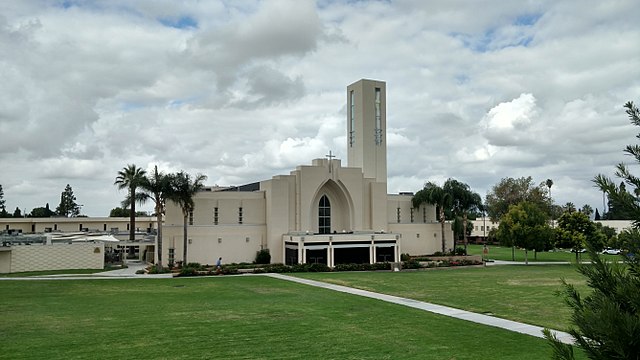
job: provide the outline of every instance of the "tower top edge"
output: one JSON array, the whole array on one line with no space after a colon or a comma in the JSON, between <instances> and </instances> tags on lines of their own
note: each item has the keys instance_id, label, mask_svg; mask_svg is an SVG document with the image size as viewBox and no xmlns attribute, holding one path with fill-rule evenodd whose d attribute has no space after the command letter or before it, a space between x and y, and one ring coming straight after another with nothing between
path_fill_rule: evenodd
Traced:
<instances>
[{"instance_id":1,"label":"tower top edge","mask_svg":"<svg viewBox=\"0 0 640 360\"><path fill-rule=\"evenodd\" d=\"M362 78L364 79L361 79L352 83L353 84L348 85L348 87L350 87L359 83L373 83L382 84L386 84L386 82L381 80L368 79Z\"/></svg>"}]
</instances>

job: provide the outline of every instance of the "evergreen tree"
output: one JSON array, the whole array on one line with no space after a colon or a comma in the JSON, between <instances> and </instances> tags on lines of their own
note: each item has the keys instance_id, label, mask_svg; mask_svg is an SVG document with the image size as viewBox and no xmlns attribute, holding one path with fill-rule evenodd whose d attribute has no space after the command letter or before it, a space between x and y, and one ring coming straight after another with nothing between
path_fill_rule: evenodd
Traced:
<instances>
[{"instance_id":1,"label":"evergreen tree","mask_svg":"<svg viewBox=\"0 0 640 360\"><path fill-rule=\"evenodd\" d=\"M77 217L80 212L80 206L76 202L76 198L70 185L67 184L64 191L61 194L61 198L59 206L56 209L56 214L61 216L70 217Z\"/></svg>"},{"instance_id":2,"label":"evergreen tree","mask_svg":"<svg viewBox=\"0 0 640 360\"><path fill-rule=\"evenodd\" d=\"M4 197L4 193L1 183L0 185L0 218L6 218L11 217L11 214L6 211L5 201Z\"/></svg>"},{"instance_id":3,"label":"evergreen tree","mask_svg":"<svg viewBox=\"0 0 640 360\"><path fill-rule=\"evenodd\" d=\"M640 264L640 238L637 234L640 227L640 198L631 194L637 194L640 187L640 179L631 173L627 165L619 164L616 169L616 176L623 179L626 184L633 187L633 192L628 192L625 186L616 186L612 180L602 175L597 175L594 180L595 184L614 201L618 208L634 220L634 229L628 233L627 253L621 257L622 262L607 262L596 252L599 245L597 237L586 237L587 249L591 260L589 264L579 265L578 271L585 276L591 291L581 295L573 285L564 283L566 301L573 311L572 318L573 325L569 332L590 359L638 359L640 352ZM545 335L552 345L554 352L554 359L574 359L573 347L561 343L545 328ZM632 125L640 126L640 111L631 101L625 104ZM633 156L636 161L640 163L640 145L627 145L624 152Z\"/></svg>"},{"instance_id":4,"label":"evergreen tree","mask_svg":"<svg viewBox=\"0 0 640 360\"><path fill-rule=\"evenodd\" d=\"M16 207L15 212L14 210L13 216L14 218L18 218L22 217L22 213L20 209L18 208L20 207Z\"/></svg>"}]
</instances>

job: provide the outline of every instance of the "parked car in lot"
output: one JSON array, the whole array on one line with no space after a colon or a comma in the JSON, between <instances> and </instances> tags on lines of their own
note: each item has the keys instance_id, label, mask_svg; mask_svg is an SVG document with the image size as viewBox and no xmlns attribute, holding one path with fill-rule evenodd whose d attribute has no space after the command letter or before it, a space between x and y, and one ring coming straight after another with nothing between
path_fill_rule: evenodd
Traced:
<instances>
[{"instance_id":1,"label":"parked car in lot","mask_svg":"<svg viewBox=\"0 0 640 360\"><path fill-rule=\"evenodd\" d=\"M622 250L618 249L607 248L602 251L602 254L617 255L618 255L622 252L620 251Z\"/></svg>"}]
</instances>

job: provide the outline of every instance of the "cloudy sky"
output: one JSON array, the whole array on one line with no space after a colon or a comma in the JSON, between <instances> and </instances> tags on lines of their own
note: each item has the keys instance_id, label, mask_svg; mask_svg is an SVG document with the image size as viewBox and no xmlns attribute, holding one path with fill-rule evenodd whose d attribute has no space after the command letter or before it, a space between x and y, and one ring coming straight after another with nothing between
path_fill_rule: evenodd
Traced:
<instances>
[{"instance_id":1,"label":"cloudy sky","mask_svg":"<svg viewBox=\"0 0 640 360\"><path fill-rule=\"evenodd\" d=\"M207 185L235 185L267 179L333 151L346 162L346 85L363 78L387 81L389 192L418 191L426 181L444 182L449 176L466 183L483 196L502 178L532 176L536 183L553 179L552 195L557 203L589 204L602 210L602 196L590 181L597 173L612 174L615 163L632 160L622 155L624 145L636 142L639 129L630 124L622 106L630 100L640 103L640 5L636 0L582 1L460 1L444 0L354 1L128 1L0 1L0 178L8 211L49 205L54 209L66 184L71 185L85 215L106 216L125 196L112 185L117 172L130 162L144 168L207 174Z\"/></svg>"}]
</instances>

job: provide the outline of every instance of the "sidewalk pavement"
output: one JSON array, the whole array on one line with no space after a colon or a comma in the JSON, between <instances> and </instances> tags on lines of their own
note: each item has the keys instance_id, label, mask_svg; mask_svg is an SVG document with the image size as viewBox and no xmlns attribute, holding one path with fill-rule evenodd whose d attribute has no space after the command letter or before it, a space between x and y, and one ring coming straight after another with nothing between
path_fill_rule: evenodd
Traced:
<instances>
[{"instance_id":1,"label":"sidewalk pavement","mask_svg":"<svg viewBox=\"0 0 640 360\"><path fill-rule=\"evenodd\" d=\"M495 260L491 260L486 263L488 265L486 266L507 265L566 265L571 264L571 262L559 261L555 262L551 262L547 261L548 262L529 261L528 264L523 261L515 261Z\"/></svg>"},{"instance_id":2,"label":"sidewalk pavement","mask_svg":"<svg viewBox=\"0 0 640 360\"><path fill-rule=\"evenodd\" d=\"M350 294L357 295L389 302L459 319L499 328L541 338L545 338L542 333L543 328L536 326L504 319L488 315L480 314L440 305L389 295L358 289L311 280L305 279L275 273L264 274L262 275L275 278L323 288ZM554 330L550 330L560 341L567 344L575 344L570 334Z\"/></svg>"},{"instance_id":3,"label":"sidewalk pavement","mask_svg":"<svg viewBox=\"0 0 640 360\"><path fill-rule=\"evenodd\" d=\"M103 279L126 278L142 278L146 279L151 278L171 278L174 276L170 273L158 274L136 274L137 271L146 268L146 263L138 260L125 260L126 268L89 274L69 274L47 275L23 277L0 277L0 280L72 280Z\"/></svg>"}]
</instances>

